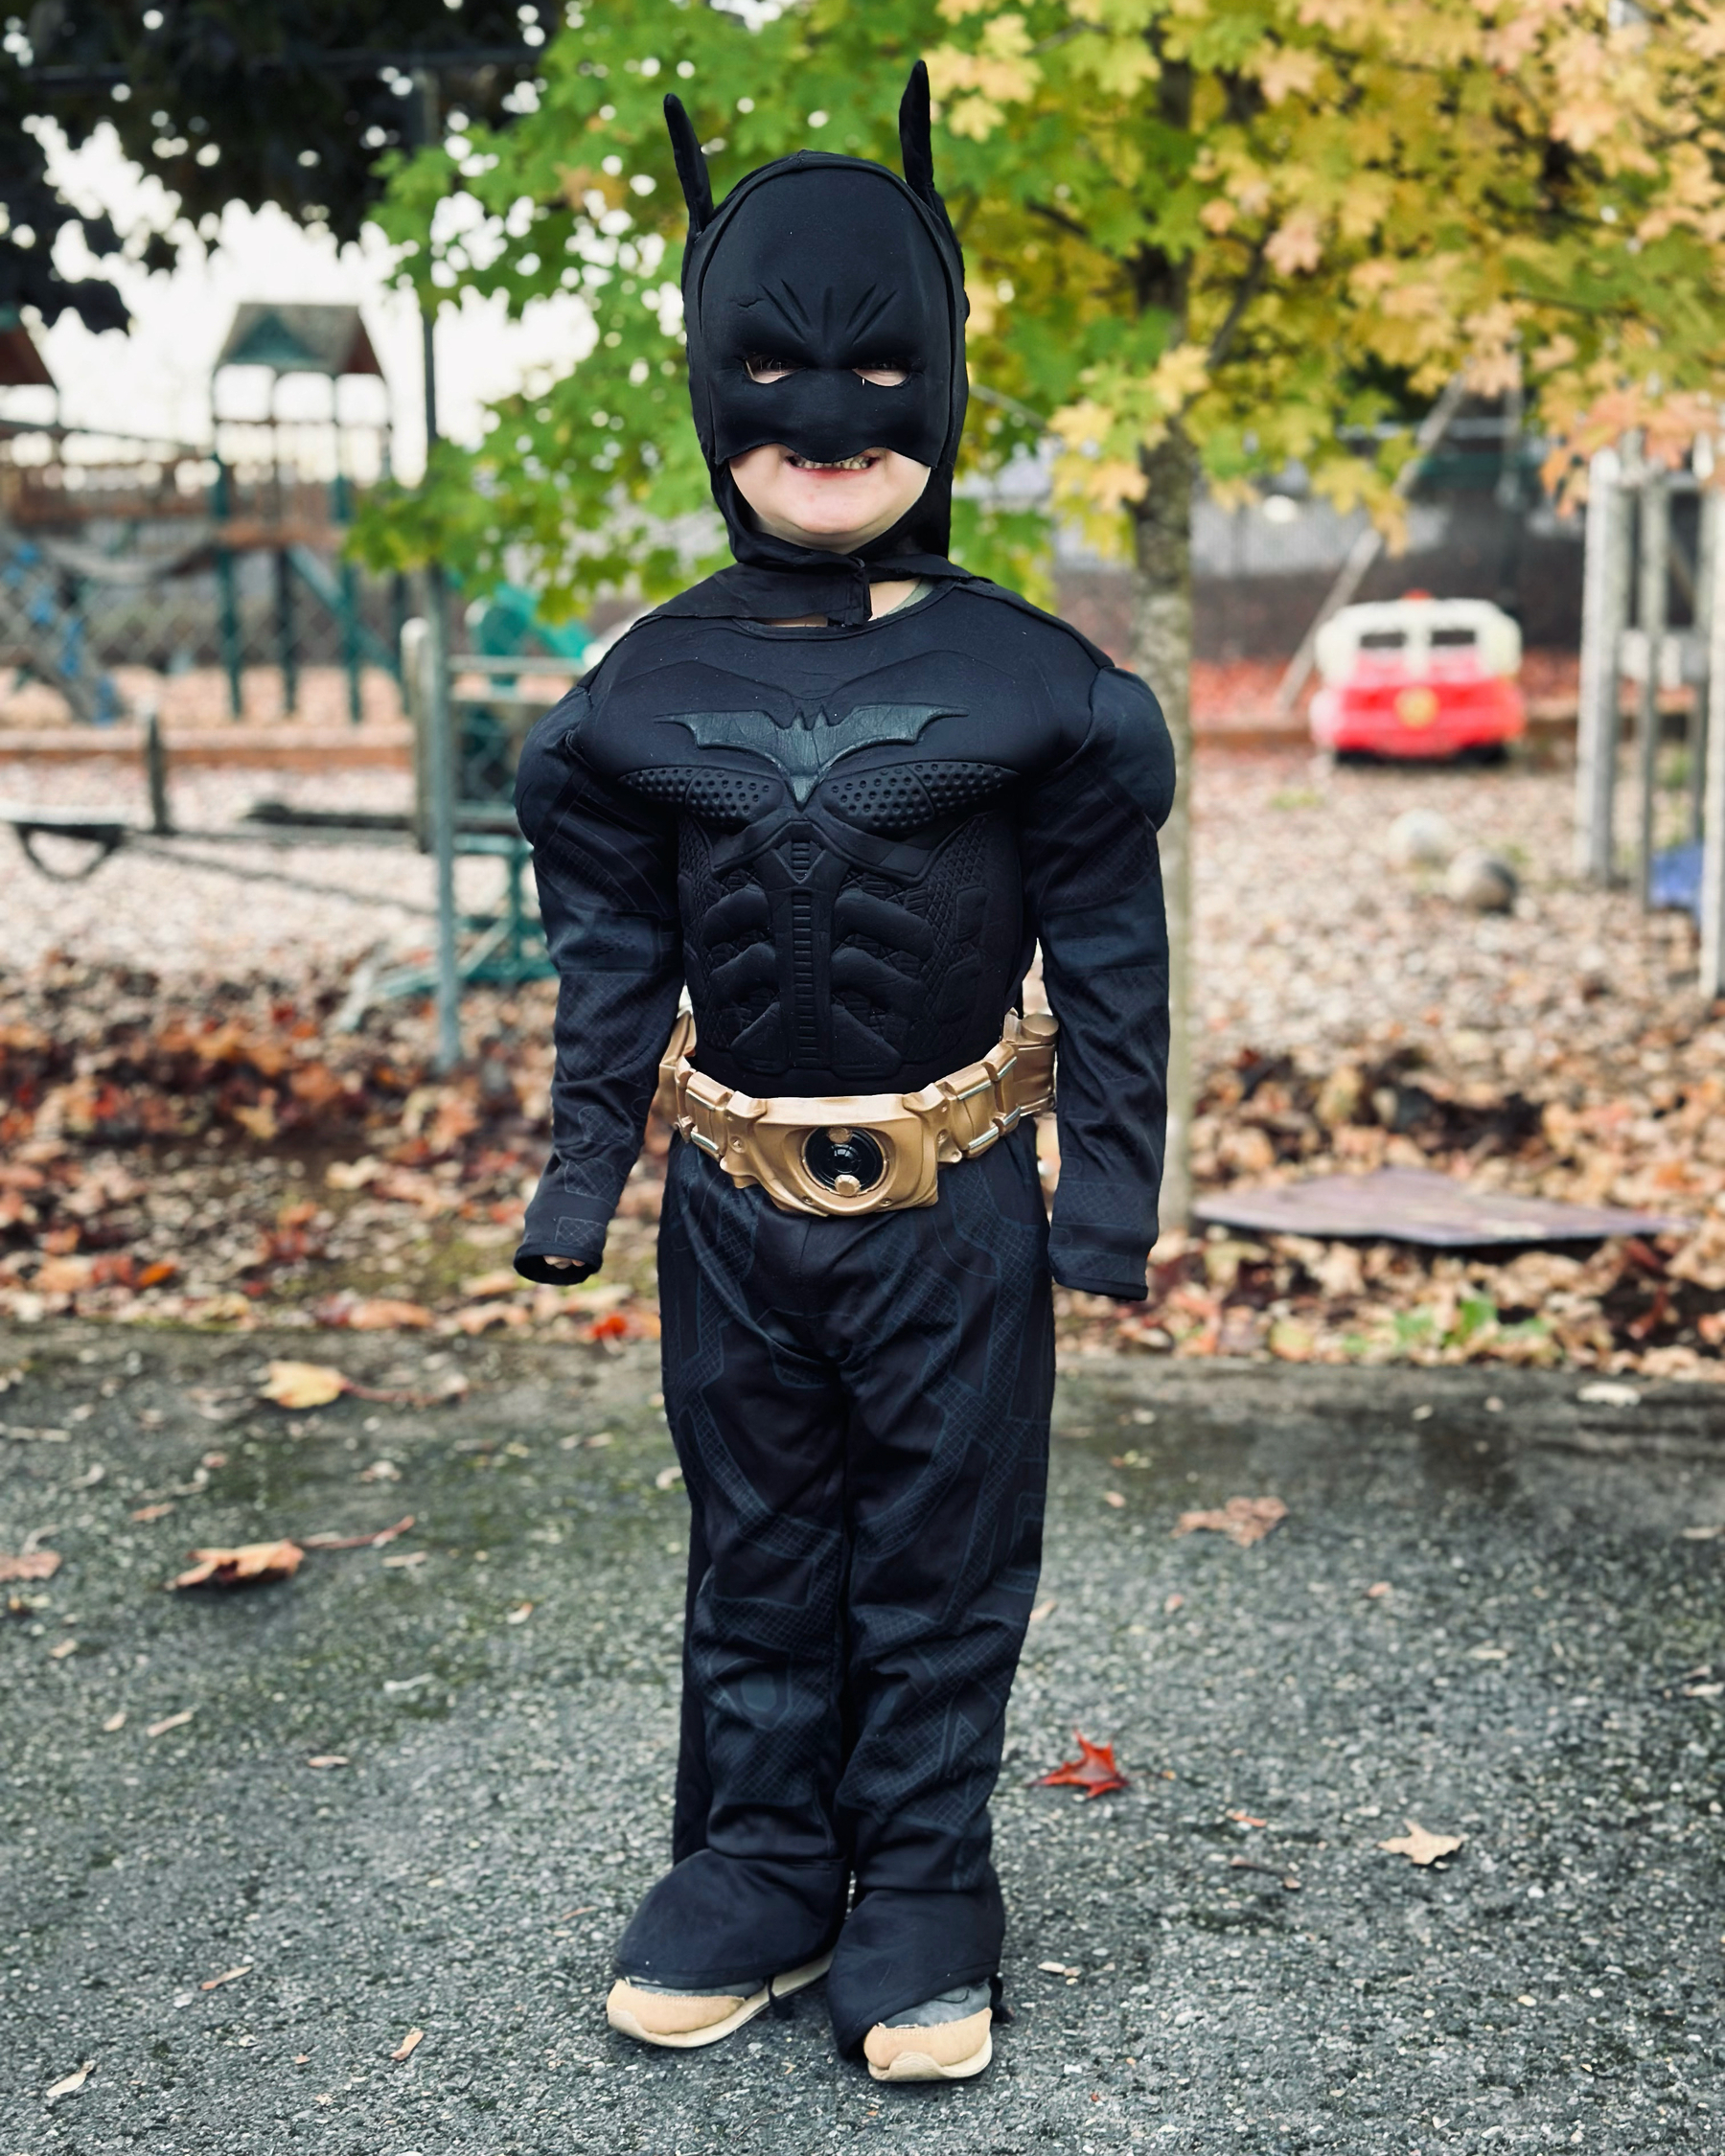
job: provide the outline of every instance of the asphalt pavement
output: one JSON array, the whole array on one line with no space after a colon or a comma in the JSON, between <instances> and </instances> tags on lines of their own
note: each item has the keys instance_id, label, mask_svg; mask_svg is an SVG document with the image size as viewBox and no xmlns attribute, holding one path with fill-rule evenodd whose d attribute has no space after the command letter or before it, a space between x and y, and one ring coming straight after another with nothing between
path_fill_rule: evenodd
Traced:
<instances>
[{"instance_id":1,"label":"asphalt pavement","mask_svg":"<svg viewBox=\"0 0 1725 2156\"><path fill-rule=\"evenodd\" d=\"M12 1584L0 1628L0 2156L213 2156L298 2146L367 2156L696 2156L899 2145L942 2156L1091 2156L1092 2151L1725 2151L1720 1883L1725 1528L1725 1393L1675 1386L1587 1400L1575 1373L1326 1369L1081 1359L1062 1378L1044 1589L1015 1699L995 1823L1011 1924L996 2064L966 2086L885 2089L834 2054L818 1987L711 2052L648 2054L609 2034L601 2013L614 1935L667 1856L685 1501L658 1410L653 1351L300 1333L236 1337L65 1325L0 1338L0 1543L61 1552L52 1578ZM234 1591L165 1592L190 1548L382 1529L414 1524L376 1548L310 1550L291 1580ZM378 1393L295 1413L256 1397L264 1365L286 1356L333 1363ZM1112 1745L1131 1786L1098 1800L1029 1783L1073 1752L1072 1729ZM1253 1548L1177 1522L1236 1497L1280 1499L1288 1516ZM1460 1845L1425 1867L1384 1847L1413 1825Z\"/></svg>"}]
</instances>

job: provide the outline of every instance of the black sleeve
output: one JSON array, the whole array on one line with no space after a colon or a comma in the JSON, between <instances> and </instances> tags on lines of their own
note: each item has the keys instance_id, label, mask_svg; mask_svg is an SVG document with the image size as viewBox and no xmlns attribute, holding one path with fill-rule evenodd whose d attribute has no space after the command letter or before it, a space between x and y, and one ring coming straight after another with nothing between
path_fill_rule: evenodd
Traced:
<instances>
[{"instance_id":1,"label":"black sleeve","mask_svg":"<svg viewBox=\"0 0 1725 2156\"><path fill-rule=\"evenodd\" d=\"M1072 1289L1138 1301L1146 1294L1146 1256L1158 1234L1158 1204L1165 1142L1168 1021L1168 948L1156 834L1171 809L1175 776L1171 742L1157 700L1137 677L1110 668L1094 679L1088 731L1080 748L1029 800L1021 829L1026 883L1050 1006L1059 1022L1056 1108L1061 1161L1049 1241L1054 1278Z\"/></svg>"},{"instance_id":2,"label":"black sleeve","mask_svg":"<svg viewBox=\"0 0 1725 2156\"><path fill-rule=\"evenodd\" d=\"M602 1262L607 1228L641 1144L659 1063L673 1025L681 979L674 827L588 768L581 756L580 728L591 706L580 688L536 727L522 749L515 800L520 827L531 845L542 924L559 980L552 1098L553 1151L528 1210L514 1268L529 1279L565 1283L586 1277ZM574 1259L571 1268L550 1268L548 1255Z\"/></svg>"}]
</instances>

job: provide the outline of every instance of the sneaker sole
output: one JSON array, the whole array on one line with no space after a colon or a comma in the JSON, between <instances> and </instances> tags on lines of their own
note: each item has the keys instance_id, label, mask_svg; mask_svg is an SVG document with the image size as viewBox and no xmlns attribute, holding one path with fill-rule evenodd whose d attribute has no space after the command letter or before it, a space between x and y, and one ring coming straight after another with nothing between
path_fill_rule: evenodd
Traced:
<instances>
[{"instance_id":1,"label":"sneaker sole","mask_svg":"<svg viewBox=\"0 0 1725 2156\"><path fill-rule=\"evenodd\" d=\"M774 1997L786 1997L813 1984L825 1974L833 1958L831 1952L773 1979L757 1993L743 2001L730 2016L711 2026L684 2033L658 2033L648 2031L629 2010L614 2004L616 1985L607 2003L607 2020L612 2029L639 2042L658 2048L688 2049L702 2048L728 2037L767 2008Z\"/></svg>"},{"instance_id":2,"label":"sneaker sole","mask_svg":"<svg viewBox=\"0 0 1725 2156\"><path fill-rule=\"evenodd\" d=\"M969 2057L950 2065L942 2065L924 2054L912 2052L902 2053L887 2067L882 2069L869 2060L868 2071L873 2080L887 2082L914 2082L937 2080L960 2080L979 2075L991 2062L993 2052L991 2033L985 2033L982 2045Z\"/></svg>"}]
</instances>

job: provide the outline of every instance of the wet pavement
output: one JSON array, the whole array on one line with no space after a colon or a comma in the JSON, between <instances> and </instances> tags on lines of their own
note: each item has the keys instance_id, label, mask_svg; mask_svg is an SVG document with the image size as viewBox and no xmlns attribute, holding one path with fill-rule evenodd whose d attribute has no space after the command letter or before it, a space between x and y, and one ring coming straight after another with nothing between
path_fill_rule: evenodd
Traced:
<instances>
[{"instance_id":1,"label":"wet pavement","mask_svg":"<svg viewBox=\"0 0 1725 2156\"><path fill-rule=\"evenodd\" d=\"M1720 2001L1725 1541L1684 1532L1725 1525L1725 1396L1694 1387L1584 1404L1576 1374L1239 1367L1099 1359L1069 1368L1060 1395L1044 1599L1016 1695L996 1827L1012 1924L996 2066L969 2086L883 2089L833 2053L817 1989L710 2053L646 2054L607 2033L600 2009L615 1931L664 1858L675 1731L682 1499L649 1352L302 1334L235 1338L63 1326L0 1340L0 1542L15 1553L33 1534L65 1560L1 1621L0 2156L143 2148L173 2156L306 2146L374 2156L828 2151L882 2142L970 2156L1090 2156L1091 2151L1725 2150ZM164 1594L188 1547L381 1528L412 1513L415 1526L380 1548L311 1551L292 1581L225 1595ZM254 1383L270 1354L329 1359L375 1388L429 1392L459 1368L472 1388L460 1403L421 1407L354 1398L298 1415L258 1402ZM1026 1783L1071 1751L1072 1725L1113 1743L1132 1787L1097 1801ZM1173 1530L1182 1510L1274 1494L1289 1517L1256 1548ZM1377 1847L1413 1823L1463 1844L1429 1869ZM82 2087L45 2099L88 2060Z\"/></svg>"}]
</instances>

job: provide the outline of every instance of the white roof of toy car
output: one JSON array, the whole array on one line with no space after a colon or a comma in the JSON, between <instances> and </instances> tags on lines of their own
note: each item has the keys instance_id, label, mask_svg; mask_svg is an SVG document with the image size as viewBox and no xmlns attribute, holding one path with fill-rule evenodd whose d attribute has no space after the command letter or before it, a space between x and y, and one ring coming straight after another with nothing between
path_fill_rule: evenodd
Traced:
<instances>
[{"instance_id":1,"label":"white roof of toy car","mask_svg":"<svg viewBox=\"0 0 1725 2156\"><path fill-rule=\"evenodd\" d=\"M1326 682L1346 678L1362 652L1369 653L1374 660L1395 664L1410 674L1424 673L1434 657L1471 650L1485 673L1507 676L1517 673L1522 658L1519 625L1491 602L1474 599L1438 599L1413 595L1392 601L1355 605L1340 609L1319 631L1316 650L1319 669Z\"/></svg>"}]
</instances>

